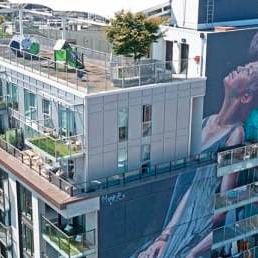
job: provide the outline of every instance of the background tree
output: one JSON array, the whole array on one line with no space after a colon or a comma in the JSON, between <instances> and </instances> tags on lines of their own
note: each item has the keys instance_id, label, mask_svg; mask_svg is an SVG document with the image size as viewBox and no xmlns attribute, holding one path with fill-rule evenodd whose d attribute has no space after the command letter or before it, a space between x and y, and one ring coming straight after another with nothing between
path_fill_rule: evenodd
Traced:
<instances>
[{"instance_id":1,"label":"background tree","mask_svg":"<svg viewBox=\"0 0 258 258\"><path fill-rule=\"evenodd\" d=\"M159 26L162 20L148 18L142 13L138 13L134 14L130 12L121 11L115 14L115 18L111 20L111 26L107 29L106 33L108 41L112 44L113 50L115 54L119 55L123 55L128 57L132 57L136 60L148 55L150 51L151 44L156 41L164 35L159 31Z\"/></svg>"},{"instance_id":2,"label":"background tree","mask_svg":"<svg viewBox=\"0 0 258 258\"><path fill-rule=\"evenodd\" d=\"M5 17L4 16L0 16L0 25L4 23L5 19Z\"/></svg>"}]
</instances>

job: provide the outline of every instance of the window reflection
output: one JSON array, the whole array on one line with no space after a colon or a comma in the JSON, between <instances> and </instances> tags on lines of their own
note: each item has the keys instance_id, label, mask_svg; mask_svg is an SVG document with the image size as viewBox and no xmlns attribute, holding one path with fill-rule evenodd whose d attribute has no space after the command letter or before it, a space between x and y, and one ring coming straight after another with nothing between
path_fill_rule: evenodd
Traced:
<instances>
[{"instance_id":1,"label":"window reflection","mask_svg":"<svg viewBox=\"0 0 258 258\"><path fill-rule=\"evenodd\" d=\"M118 149L118 172L119 172L123 173L127 171L128 161L128 156L127 149L125 148L121 148L123 149Z\"/></svg>"},{"instance_id":2,"label":"window reflection","mask_svg":"<svg viewBox=\"0 0 258 258\"><path fill-rule=\"evenodd\" d=\"M121 108L118 112L118 120L119 136L119 142L127 141L128 139L128 109L126 108Z\"/></svg>"},{"instance_id":3,"label":"window reflection","mask_svg":"<svg viewBox=\"0 0 258 258\"><path fill-rule=\"evenodd\" d=\"M143 137L150 136L152 131L152 106L147 104L148 105L143 105L142 110L142 135Z\"/></svg>"}]
</instances>

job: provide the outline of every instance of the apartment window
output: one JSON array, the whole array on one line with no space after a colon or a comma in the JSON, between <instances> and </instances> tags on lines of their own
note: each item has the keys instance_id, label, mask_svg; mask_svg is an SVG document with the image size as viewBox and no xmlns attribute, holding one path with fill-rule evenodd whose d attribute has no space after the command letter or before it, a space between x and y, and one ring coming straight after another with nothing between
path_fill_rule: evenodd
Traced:
<instances>
[{"instance_id":1,"label":"apartment window","mask_svg":"<svg viewBox=\"0 0 258 258\"><path fill-rule=\"evenodd\" d=\"M146 144L142 145L142 151L141 156L142 162L145 162L150 160L150 154L151 148L150 144Z\"/></svg>"},{"instance_id":2,"label":"apartment window","mask_svg":"<svg viewBox=\"0 0 258 258\"><path fill-rule=\"evenodd\" d=\"M75 116L73 111L69 109L62 106L59 106L59 122L60 134L67 137L74 135L76 130L75 127Z\"/></svg>"},{"instance_id":3,"label":"apartment window","mask_svg":"<svg viewBox=\"0 0 258 258\"><path fill-rule=\"evenodd\" d=\"M144 137L149 136L151 135L152 127L152 106L150 105L143 105L142 110L142 136Z\"/></svg>"},{"instance_id":4,"label":"apartment window","mask_svg":"<svg viewBox=\"0 0 258 258\"><path fill-rule=\"evenodd\" d=\"M34 255L34 244L33 235L33 231L29 226L24 223L22 223L22 239L23 255L24 253L23 257L33 257Z\"/></svg>"},{"instance_id":5,"label":"apartment window","mask_svg":"<svg viewBox=\"0 0 258 258\"><path fill-rule=\"evenodd\" d=\"M120 148L122 149L118 149L118 170L119 174L120 172L122 173L127 172L128 161L128 157L127 148Z\"/></svg>"},{"instance_id":6,"label":"apartment window","mask_svg":"<svg viewBox=\"0 0 258 258\"><path fill-rule=\"evenodd\" d=\"M7 100L9 104L10 104L13 109L18 110L18 103L17 86L15 84L11 83L7 83Z\"/></svg>"},{"instance_id":7,"label":"apartment window","mask_svg":"<svg viewBox=\"0 0 258 258\"><path fill-rule=\"evenodd\" d=\"M43 99L42 102L42 106L43 114L50 115L50 101L46 99Z\"/></svg>"},{"instance_id":8,"label":"apartment window","mask_svg":"<svg viewBox=\"0 0 258 258\"><path fill-rule=\"evenodd\" d=\"M151 148L150 144L144 144L143 146L142 144L141 157L142 162L141 169L141 170L143 174L148 173L150 166L150 156Z\"/></svg>"},{"instance_id":9,"label":"apartment window","mask_svg":"<svg viewBox=\"0 0 258 258\"><path fill-rule=\"evenodd\" d=\"M53 123L51 117L51 104L49 100L45 99L43 99L42 102L42 107L44 122L44 126L48 128L53 128Z\"/></svg>"},{"instance_id":10,"label":"apartment window","mask_svg":"<svg viewBox=\"0 0 258 258\"><path fill-rule=\"evenodd\" d=\"M187 75L188 67L189 51L189 45L184 43L182 43L181 46L181 60L180 69L180 73L186 73Z\"/></svg>"},{"instance_id":11,"label":"apartment window","mask_svg":"<svg viewBox=\"0 0 258 258\"><path fill-rule=\"evenodd\" d=\"M32 197L31 192L24 188L25 187L20 186L20 210L23 216L24 216L30 221L32 221Z\"/></svg>"},{"instance_id":12,"label":"apartment window","mask_svg":"<svg viewBox=\"0 0 258 258\"><path fill-rule=\"evenodd\" d=\"M127 141L128 139L128 109L126 108L120 108L118 112L118 122L119 138L119 142Z\"/></svg>"},{"instance_id":13,"label":"apartment window","mask_svg":"<svg viewBox=\"0 0 258 258\"><path fill-rule=\"evenodd\" d=\"M27 90L25 90L24 93L24 97L25 115L26 117L32 120L36 120L37 118L37 110L36 99L36 95L33 93Z\"/></svg>"},{"instance_id":14,"label":"apartment window","mask_svg":"<svg viewBox=\"0 0 258 258\"><path fill-rule=\"evenodd\" d=\"M173 52L173 42L171 41L166 41L166 69L171 70L172 68Z\"/></svg>"}]
</instances>

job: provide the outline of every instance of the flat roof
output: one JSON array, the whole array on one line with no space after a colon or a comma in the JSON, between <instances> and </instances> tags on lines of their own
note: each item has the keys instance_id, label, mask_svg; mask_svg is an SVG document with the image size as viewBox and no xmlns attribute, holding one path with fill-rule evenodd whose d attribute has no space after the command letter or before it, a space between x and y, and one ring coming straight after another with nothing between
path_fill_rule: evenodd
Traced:
<instances>
[{"instance_id":1,"label":"flat roof","mask_svg":"<svg viewBox=\"0 0 258 258\"><path fill-rule=\"evenodd\" d=\"M28 53L26 58L16 56L15 51L5 44L0 44L0 60L7 63L15 66L25 71L32 72L40 78L45 78L53 82L61 84L61 85L86 95L97 93L132 88L149 85L175 81L184 81L192 78L187 78L187 73L177 76L169 67L165 61L153 60L143 60L141 64L125 64L111 63L103 59L94 58L94 55L83 59L84 69L76 71L70 67L68 68L64 62L54 62L54 51L51 49L41 49L39 55L31 57Z\"/></svg>"}]
</instances>

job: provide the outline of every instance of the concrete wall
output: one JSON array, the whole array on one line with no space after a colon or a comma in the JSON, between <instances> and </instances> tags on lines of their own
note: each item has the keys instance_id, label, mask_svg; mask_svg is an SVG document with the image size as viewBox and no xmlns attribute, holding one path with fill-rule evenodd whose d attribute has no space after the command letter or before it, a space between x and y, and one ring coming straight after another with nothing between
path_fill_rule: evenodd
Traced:
<instances>
[{"instance_id":1,"label":"concrete wall","mask_svg":"<svg viewBox=\"0 0 258 258\"><path fill-rule=\"evenodd\" d=\"M205 79L198 80L167 83L162 85L157 85L134 88L108 94L89 96L87 100L88 112L88 154L87 158L88 162L87 174L87 178L91 179L109 176L116 174L118 169L117 159L118 148L122 145L118 141L118 127L117 123L118 109L124 107L128 108L129 112L128 141L123 143L128 151L128 170L131 171L139 168L141 164L141 146L144 144L151 144L151 160L152 164L168 161L184 157L190 154L189 149L191 134L191 110L192 112L191 99L195 97L203 98L205 91ZM142 137L142 105L147 104L152 105L152 133L150 137ZM201 124L202 114L196 115L195 120Z\"/></svg>"},{"instance_id":2,"label":"concrete wall","mask_svg":"<svg viewBox=\"0 0 258 258\"><path fill-rule=\"evenodd\" d=\"M179 72L180 61L181 59L180 50L180 46L183 42L189 45L188 67L188 71L187 76L196 78L205 74L205 64L206 60L205 56L206 52L206 34L198 31L162 26L161 30L165 33L163 38L153 45L152 50L152 57L161 61L165 61L166 51L166 41L170 41L173 42L173 68L175 73ZM198 63L193 59L197 56L201 57L200 58L200 62Z\"/></svg>"}]
</instances>

